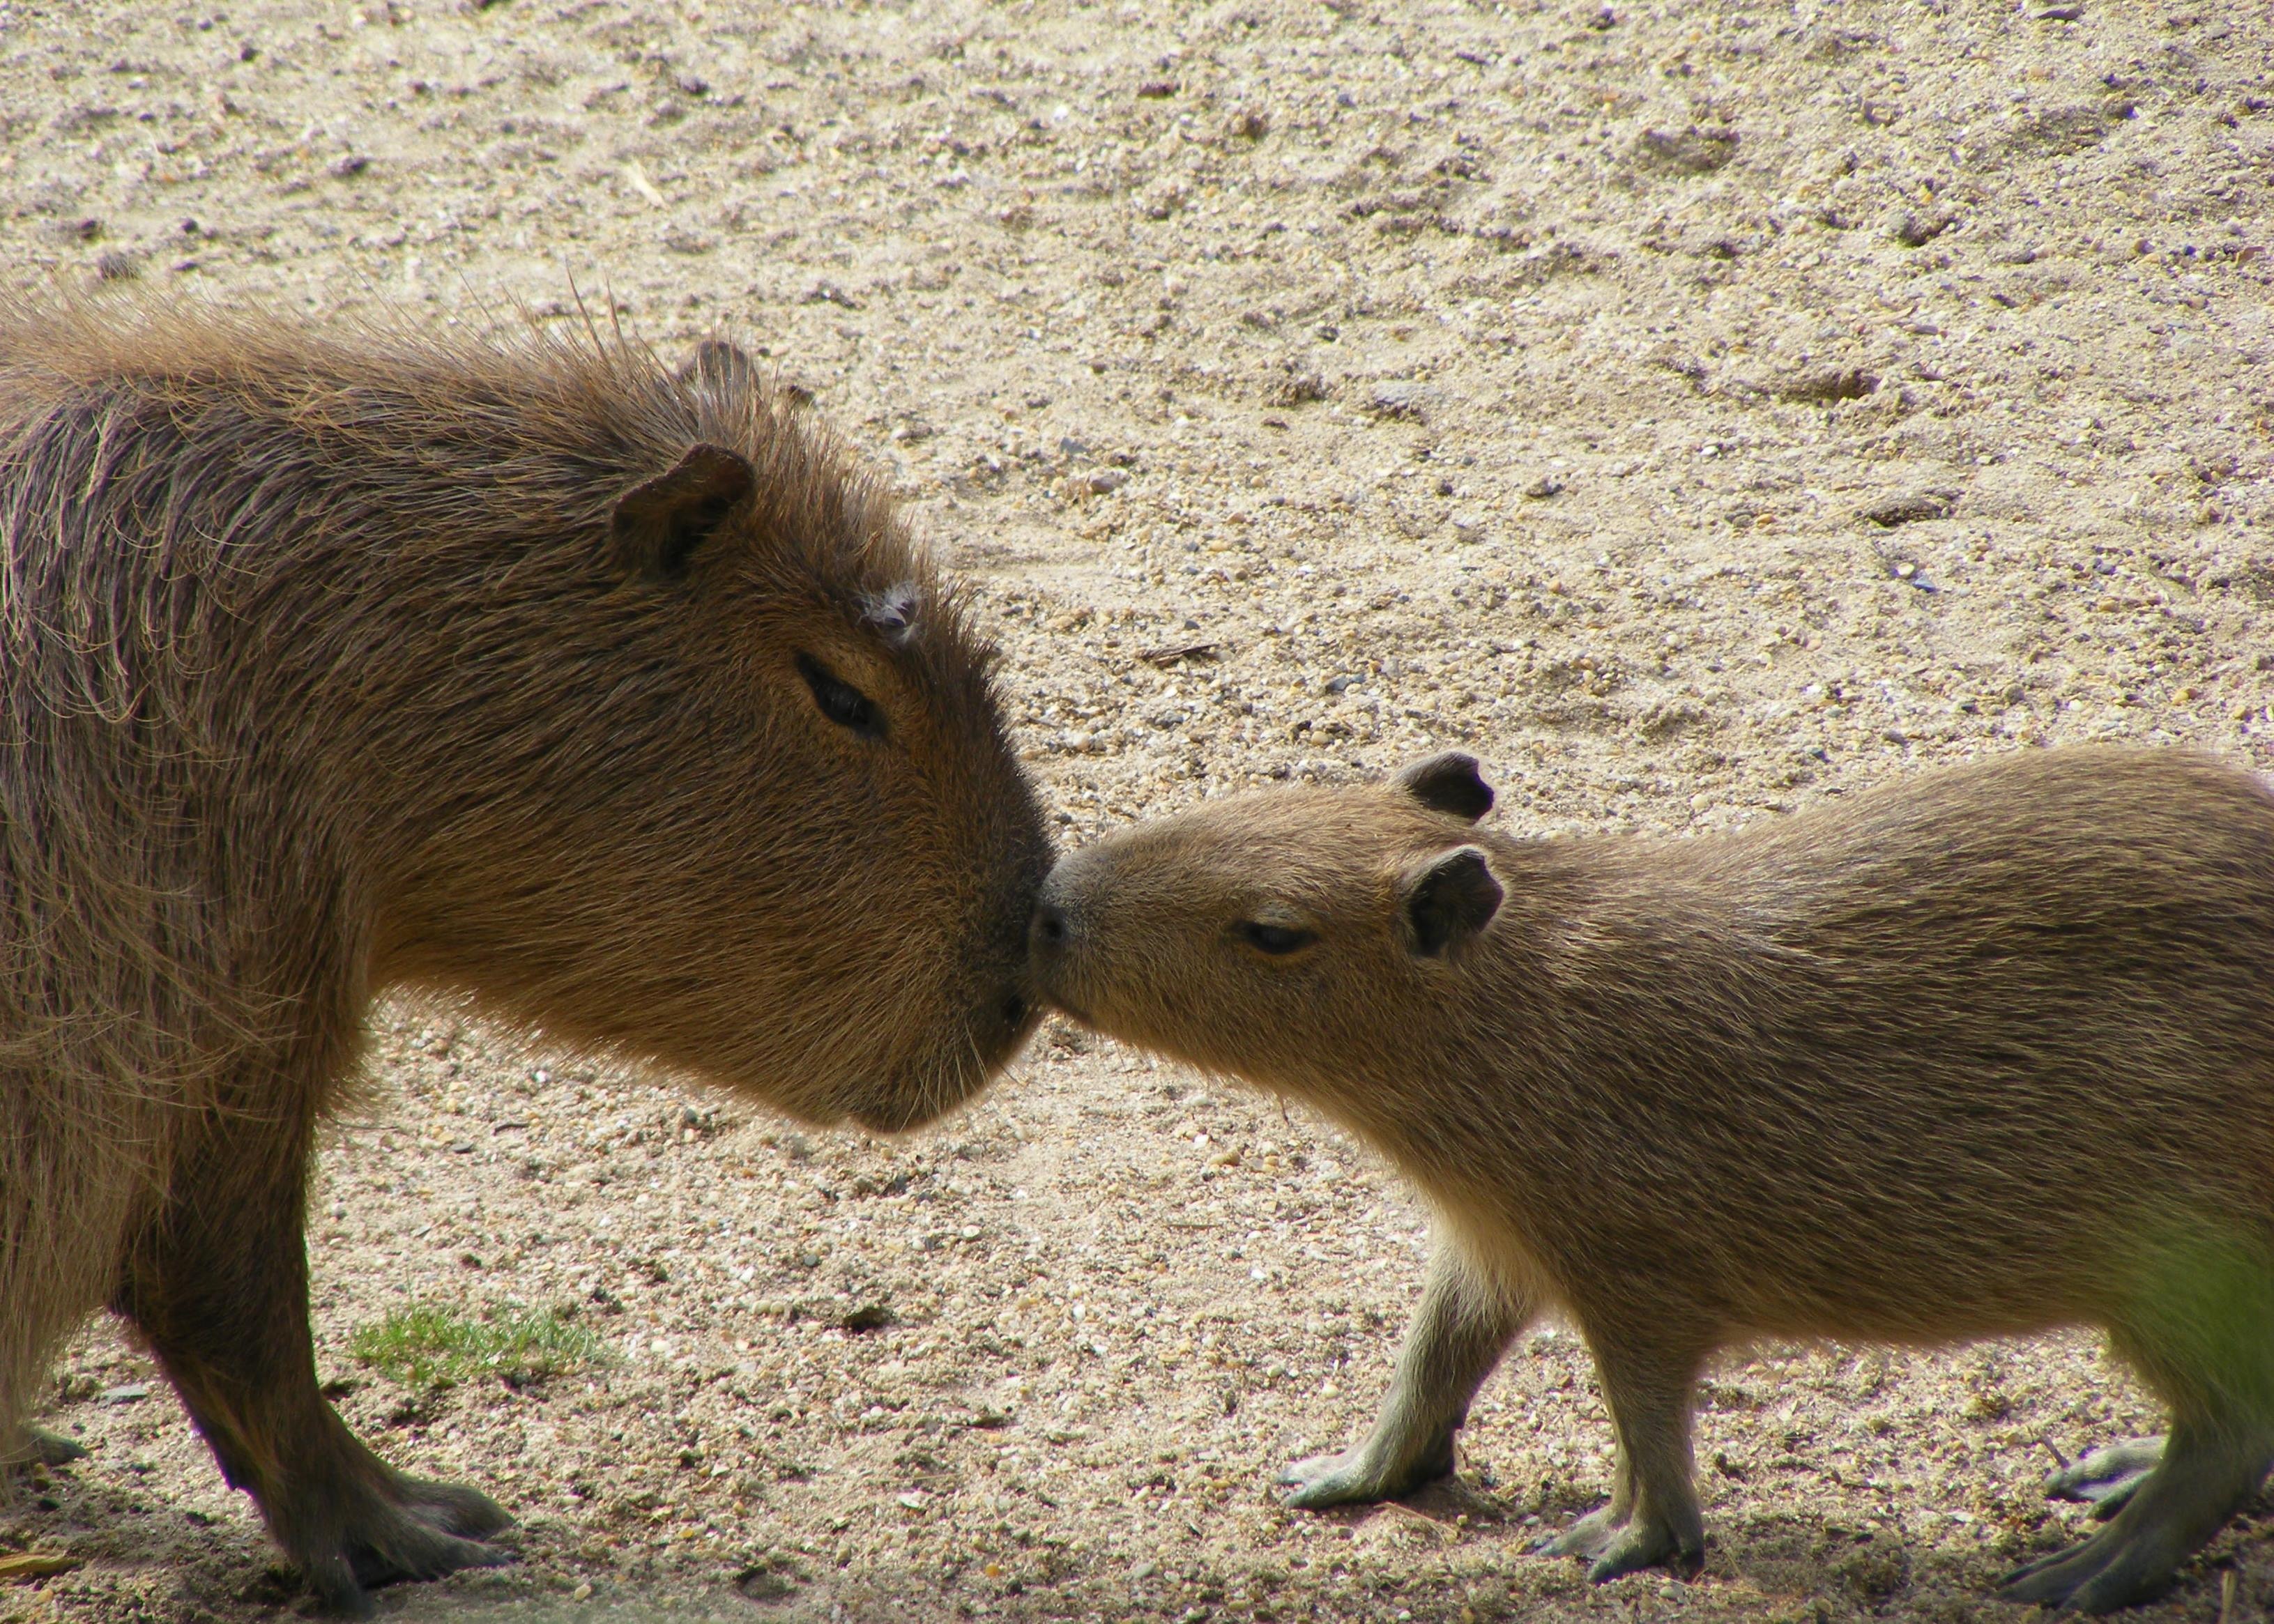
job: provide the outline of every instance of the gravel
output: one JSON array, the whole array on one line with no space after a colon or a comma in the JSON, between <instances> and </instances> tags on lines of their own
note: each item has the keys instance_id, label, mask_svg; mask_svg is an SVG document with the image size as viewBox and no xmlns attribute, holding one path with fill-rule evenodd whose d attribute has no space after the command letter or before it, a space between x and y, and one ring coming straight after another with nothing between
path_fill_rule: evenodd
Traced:
<instances>
[{"instance_id":1,"label":"gravel","mask_svg":"<svg viewBox=\"0 0 2274 1624\"><path fill-rule=\"evenodd\" d=\"M888 472L1003 643L1011 713L1067 841L1237 786L1365 778L1449 745L1485 756L1510 829L1677 833L1764 818L1938 760L2109 737L2268 757L2270 462L2268 29L2244 8L2169 4L1210 4L815 6L245 3L224 11L92 1L0 12L0 162L12 282L451 324L611 320L671 351L721 330L759 350ZM376 1022L382 1103L327 1143L310 1237L321 1370L353 1425L408 1470L479 1482L519 1517L517 1566L385 1597L406 1618L488 1605L502 1618L1767 1619L1987 1618L1994 1574L2077 1529L2037 1491L2053 1456L2154 1425L2154 1408L2080 1335L1943 1352L1768 1346L1732 1360L1706 1389L1698 1445L1713 1551L1696 1584L1645 1575L1599 1591L1525 1545L1605 1492L1609 1433L1583 1349L1554 1327L1529 1335L1477 1406L1457 1479L1397 1509L1291 1515L1268 1487L1282 1461L1355 1437L1369 1418L1421 1276L1425 1218L1362 1150L1250 1094L1052 1025L987 1101L906 1143L799 1132L743 1104L602 1071L430 1011L389 1006ZM300 1603L147 1360L101 1326L70 1348L47 1419L91 1448L0 1511L0 1554L64 1553L79 1566L0 1585L0 1618L252 1623ZM415 1300L573 1312L612 1357L549 1381L410 1393L352 1362L350 1334ZM2228 1531L2150 1619L2211 1618L2229 1565L2240 1610L2274 1596L2264 1522Z\"/></svg>"}]
</instances>

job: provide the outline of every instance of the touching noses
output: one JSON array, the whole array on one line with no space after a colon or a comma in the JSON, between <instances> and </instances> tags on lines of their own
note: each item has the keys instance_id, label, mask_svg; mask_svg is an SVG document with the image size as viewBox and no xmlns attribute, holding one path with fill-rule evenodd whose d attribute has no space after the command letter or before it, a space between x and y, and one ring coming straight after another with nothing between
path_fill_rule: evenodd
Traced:
<instances>
[{"instance_id":1,"label":"touching noses","mask_svg":"<svg viewBox=\"0 0 2274 1624\"><path fill-rule=\"evenodd\" d=\"M1056 903L1046 899L1038 902L1031 920L1029 932L1029 951L1035 963L1046 966L1054 963L1064 952L1070 936L1069 921L1065 910Z\"/></svg>"}]
</instances>

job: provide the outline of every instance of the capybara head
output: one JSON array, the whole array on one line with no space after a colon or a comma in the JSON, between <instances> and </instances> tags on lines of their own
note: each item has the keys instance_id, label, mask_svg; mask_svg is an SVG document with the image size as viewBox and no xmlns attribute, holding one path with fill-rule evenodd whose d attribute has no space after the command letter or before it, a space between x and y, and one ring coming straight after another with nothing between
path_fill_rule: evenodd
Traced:
<instances>
[{"instance_id":1,"label":"capybara head","mask_svg":"<svg viewBox=\"0 0 2274 1624\"><path fill-rule=\"evenodd\" d=\"M239 915L313 909L309 923L260 925L260 947L341 927L358 944L370 990L402 985L456 997L571 1045L660 1061L810 1120L900 1130L949 1109L985 1081L1028 1034L1026 926L1051 852L1037 801L1005 734L986 646L872 476L736 348L714 341L674 368L636 344L597 335L441 342L377 331L350 343L252 321L62 312L0 331L0 386L21 506L51 489L82 545L29 560L19 587L48 599L96 677L192 735L139 764L151 802L191 807L245 872L227 883ZM258 972L267 982L306 983L290 965ZM127 752L134 737L114 728L98 748Z\"/></svg>"},{"instance_id":2,"label":"capybara head","mask_svg":"<svg viewBox=\"0 0 2274 1624\"><path fill-rule=\"evenodd\" d=\"M1389 785L1346 790L1284 790L1228 798L1125 831L1062 857L1044 884L1029 936L1037 995L1097 1029L1205 1067L1269 1084L1296 1081L1389 1040L1404 1022L1381 1019L1383 1009L1410 1008L1465 966L1503 899L1484 851L1467 841L1468 828L1494 801L1472 757L1449 753L1416 764Z\"/></svg>"},{"instance_id":3,"label":"capybara head","mask_svg":"<svg viewBox=\"0 0 2274 1624\"><path fill-rule=\"evenodd\" d=\"M712 342L675 375L615 365L611 400L591 402L622 438L592 477L613 487L584 512L529 514L572 561L544 622L467 638L458 665L481 662L488 683L543 685L519 703L508 755L477 733L463 740L466 805L418 842L411 875L386 920L388 953L410 979L504 990L508 1011L576 1041L632 1049L742 1087L799 1117L897 1131L959 1104L1010 1056L1033 1026L1024 977L1026 921L1051 853L1035 797L1004 734L984 645L877 485L734 348Z\"/></svg>"}]
</instances>

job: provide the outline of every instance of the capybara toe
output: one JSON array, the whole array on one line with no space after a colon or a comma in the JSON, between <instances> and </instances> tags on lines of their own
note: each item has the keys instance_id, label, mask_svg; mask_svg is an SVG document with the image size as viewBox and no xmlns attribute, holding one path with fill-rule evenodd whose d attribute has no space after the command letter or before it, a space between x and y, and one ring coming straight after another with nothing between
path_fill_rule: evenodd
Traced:
<instances>
[{"instance_id":1,"label":"capybara toe","mask_svg":"<svg viewBox=\"0 0 2274 1624\"><path fill-rule=\"evenodd\" d=\"M1378 1486L1371 1483L1358 1449L1314 1456L1293 1462L1282 1470L1276 1481L1286 1489L1283 1503L1296 1508L1314 1509L1381 1498Z\"/></svg>"},{"instance_id":2,"label":"capybara toe","mask_svg":"<svg viewBox=\"0 0 2274 1624\"><path fill-rule=\"evenodd\" d=\"M2002 1600L2044 1605L2059 1611L2097 1614L2116 1611L2153 1598L2171 1587L2178 1560L2187 1553L2153 1525L2137 1530L2107 1528L2081 1544L2031 1563L2008 1575L1999 1590Z\"/></svg>"},{"instance_id":3,"label":"capybara toe","mask_svg":"<svg viewBox=\"0 0 2274 1624\"><path fill-rule=\"evenodd\" d=\"M373 1589L396 1582L433 1580L464 1568L504 1566L516 1560L514 1553L497 1546L443 1533L409 1515L398 1512L388 1527L371 1530L359 1538L352 1537L347 1557L358 1584Z\"/></svg>"},{"instance_id":4,"label":"capybara toe","mask_svg":"<svg viewBox=\"0 0 2274 1624\"><path fill-rule=\"evenodd\" d=\"M1597 1584L1632 1573L1664 1567L1683 1576L1693 1576L1703 1565L1703 1545L1685 1542L1673 1528L1657 1521L1637 1518L1617 1530L1588 1568L1588 1578Z\"/></svg>"},{"instance_id":5,"label":"capybara toe","mask_svg":"<svg viewBox=\"0 0 2274 1624\"><path fill-rule=\"evenodd\" d=\"M368 1590L398 1582L432 1580L464 1568L501 1566L516 1560L512 1552L482 1541L484 1538L510 1525L511 1518L489 1498L463 1486L399 1477L350 1513L317 1551L290 1538L286 1542L325 1608L338 1616L365 1617L372 1612Z\"/></svg>"},{"instance_id":6,"label":"capybara toe","mask_svg":"<svg viewBox=\"0 0 2274 1624\"><path fill-rule=\"evenodd\" d=\"M2073 1464L2047 1476L2044 1492L2051 1498L2091 1504L2095 1519L2105 1521L2119 1512L2164 1456L2165 1440L2161 1437L2124 1440L2091 1452Z\"/></svg>"},{"instance_id":7,"label":"capybara toe","mask_svg":"<svg viewBox=\"0 0 2274 1624\"><path fill-rule=\"evenodd\" d=\"M512 1524L513 1518L488 1497L465 1485L414 1478L403 1478L398 1493L403 1509L441 1532L471 1540L483 1540Z\"/></svg>"}]
</instances>

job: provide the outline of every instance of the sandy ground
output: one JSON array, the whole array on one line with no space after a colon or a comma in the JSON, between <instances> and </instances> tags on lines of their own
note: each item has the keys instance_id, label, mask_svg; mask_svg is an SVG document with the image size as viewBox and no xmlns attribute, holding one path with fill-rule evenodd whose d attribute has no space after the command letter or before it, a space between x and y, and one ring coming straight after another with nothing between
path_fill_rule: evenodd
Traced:
<instances>
[{"instance_id":1,"label":"sandy ground","mask_svg":"<svg viewBox=\"0 0 2274 1624\"><path fill-rule=\"evenodd\" d=\"M1069 838L1260 780L1364 778L1451 743L1488 760L1510 829L1684 831L1761 817L1940 759L2103 736L2188 742L2265 762L2273 691L2273 26L2255 7L2186 0L1754 4L691 6L85 1L0 6L0 229L12 288L135 278L155 295L463 324L587 304L667 349L723 329L764 352L890 468L1006 646L1014 721ZM1531 1335L1485 1394L1455 1484L1370 1513L1290 1515L1268 1487L1277 1464L1363 1427L1421 1276L1423 1218L1369 1157L1314 1123L1054 1026L986 1102L937 1133L897 1145L794 1132L744 1107L516 1050L434 1014L385 1011L377 1053L394 1104L336 1132L311 1230L322 1363L350 1420L406 1468L479 1481L521 1518L515 1568L385 1596L388 1613L754 1619L1974 1619L1999 1569L2075 1530L2037 1491L2050 1462L2155 1417L2085 1338L1923 1354L1768 1348L1714 1377L1698 1440L1713 1552L1700 1582L1637 1576L1599 1591L1525 1544L1604 1492L1609 1436L1585 1359L1566 1331ZM49 1418L93 1451L0 1514L0 1547L68 1551L84 1567L0 1592L0 1618L251 1623L304 1605L167 1394L131 1349L96 1327L69 1354ZM575 1306L615 1355L590 1374L417 1399L351 1361L350 1332L410 1300ZM2241 1617L2274 1598L2274 1550L2257 1520L2224 1534L2156 1619Z\"/></svg>"}]
</instances>

